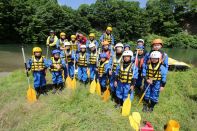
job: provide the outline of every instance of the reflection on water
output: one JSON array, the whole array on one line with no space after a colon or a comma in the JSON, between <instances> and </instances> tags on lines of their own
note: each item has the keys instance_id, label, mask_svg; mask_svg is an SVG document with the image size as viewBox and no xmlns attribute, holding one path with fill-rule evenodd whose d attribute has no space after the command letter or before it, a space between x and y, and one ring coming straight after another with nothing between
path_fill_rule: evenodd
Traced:
<instances>
[{"instance_id":1,"label":"reflection on water","mask_svg":"<svg viewBox=\"0 0 197 131\"><path fill-rule=\"evenodd\" d=\"M21 45L11 44L7 44L3 45L0 45L0 72L5 72L12 71L16 69L20 69L24 68L24 65L21 50ZM197 66L197 54L195 49L163 49L167 52L168 56L173 58L177 60L185 62L189 64L194 64L192 65ZM26 59L31 57L32 53L32 49L33 45L25 45L24 47L26 55ZM44 44L43 46L41 46L43 50L43 55L47 54L46 53L46 49Z\"/></svg>"}]
</instances>

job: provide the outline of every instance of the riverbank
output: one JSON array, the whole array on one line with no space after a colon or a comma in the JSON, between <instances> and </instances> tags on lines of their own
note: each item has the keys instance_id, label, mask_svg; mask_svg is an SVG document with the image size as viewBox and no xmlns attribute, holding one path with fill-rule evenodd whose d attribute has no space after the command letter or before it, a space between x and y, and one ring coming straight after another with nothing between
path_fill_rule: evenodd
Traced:
<instances>
[{"instance_id":1,"label":"riverbank","mask_svg":"<svg viewBox=\"0 0 197 131\"><path fill-rule=\"evenodd\" d=\"M32 104L27 103L26 98L26 92L28 87L24 73L21 69L20 71L15 71L8 76L0 79L1 88L0 89L0 130L10 130L12 129L19 130L68 130L131 130L128 119L128 117L122 117L119 110L114 109L114 103L110 101L105 104L98 96L88 94L88 87L85 87L78 84L78 89L74 93L66 88L62 94L52 95L50 91L48 96L41 96L39 100L36 103ZM169 72L167 84L164 90L160 95L159 103L152 114L146 114L141 112L142 106L138 107L137 106L138 97L133 101L131 111L139 111L142 116L142 120L146 120L151 122L157 131L162 131L165 123L170 119L174 119L180 122L181 128L182 131L192 131L196 129L197 113L197 82L195 78L197 77L197 68L195 68L185 72ZM51 76L48 72L47 77L47 81L51 84ZM32 84L32 77L31 82Z\"/></svg>"}]
</instances>

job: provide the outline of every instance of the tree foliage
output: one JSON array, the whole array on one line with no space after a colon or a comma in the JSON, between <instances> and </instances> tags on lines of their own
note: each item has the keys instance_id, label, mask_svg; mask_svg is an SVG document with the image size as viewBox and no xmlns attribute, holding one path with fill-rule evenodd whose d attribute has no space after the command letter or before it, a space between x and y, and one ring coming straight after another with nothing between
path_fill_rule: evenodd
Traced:
<instances>
[{"instance_id":1,"label":"tree foliage","mask_svg":"<svg viewBox=\"0 0 197 131\"><path fill-rule=\"evenodd\" d=\"M150 38L151 34L156 34L159 38L159 36L171 38L176 36L176 34L180 35L185 30L191 34L196 34L196 24L197 4L195 0L148 0L147 4L145 8L140 8L139 3L135 1L113 0L98 0L92 5L83 4L76 10L66 6L60 6L56 0L1 0L0 5L0 30L1 28L0 36L0 40L5 40L16 41L26 43L42 43L46 40L49 30L54 29L58 35L62 31L66 32L67 37L77 32L81 32L88 35L91 32L95 32L98 38L101 33L106 30L106 26L111 25L113 28L113 33L117 42L119 41L126 42L140 38ZM169 43L169 47L176 47L176 43ZM188 36L189 38L196 39L196 36ZM193 46L190 43L189 47L195 47ZM188 46L183 45L183 47L188 47Z\"/></svg>"}]
</instances>

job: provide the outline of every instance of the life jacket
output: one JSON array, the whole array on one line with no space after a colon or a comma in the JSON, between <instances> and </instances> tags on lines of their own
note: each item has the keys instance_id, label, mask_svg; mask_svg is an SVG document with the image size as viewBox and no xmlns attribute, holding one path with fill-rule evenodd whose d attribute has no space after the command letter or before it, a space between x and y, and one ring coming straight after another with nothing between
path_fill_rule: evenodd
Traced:
<instances>
[{"instance_id":1,"label":"life jacket","mask_svg":"<svg viewBox=\"0 0 197 131\"><path fill-rule=\"evenodd\" d=\"M51 57L52 62L52 66L50 70L54 72L62 70L63 69L58 70L56 67L56 65L58 65L62 66L60 57L57 61L53 58L55 57Z\"/></svg>"},{"instance_id":2,"label":"life jacket","mask_svg":"<svg viewBox=\"0 0 197 131\"><path fill-rule=\"evenodd\" d=\"M96 52L92 52L90 53L89 62L91 64L96 64L97 60L97 52L95 51Z\"/></svg>"},{"instance_id":3,"label":"life jacket","mask_svg":"<svg viewBox=\"0 0 197 131\"><path fill-rule=\"evenodd\" d=\"M31 70L34 71L40 71L45 69L44 60L44 56L40 56L42 57L38 60L36 59L34 55L33 54L32 59Z\"/></svg>"},{"instance_id":4,"label":"life jacket","mask_svg":"<svg viewBox=\"0 0 197 131\"><path fill-rule=\"evenodd\" d=\"M65 61L69 63L73 61L71 59L72 55L72 51L70 50L69 52L65 51Z\"/></svg>"},{"instance_id":5,"label":"life jacket","mask_svg":"<svg viewBox=\"0 0 197 131\"><path fill-rule=\"evenodd\" d=\"M120 58L119 56L118 60L115 55L113 58L113 66L112 71L115 72L116 70L117 65L120 64L122 58L122 54Z\"/></svg>"},{"instance_id":6,"label":"life jacket","mask_svg":"<svg viewBox=\"0 0 197 131\"><path fill-rule=\"evenodd\" d=\"M132 64L129 64L124 70L123 65L122 63L120 66L120 70L119 77L118 77L120 81L120 82L125 83L129 83L129 85L132 81L133 73L132 68Z\"/></svg>"},{"instance_id":7,"label":"life jacket","mask_svg":"<svg viewBox=\"0 0 197 131\"><path fill-rule=\"evenodd\" d=\"M87 66L87 61L86 54L85 52L82 56L82 53L79 53L78 65L81 66Z\"/></svg>"},{"instance_id":8,"label":"life jacket","mask_svg":"<svg viewBox=\"0 0 197 131\"><path fill-rule=\"evenodd\" d=\"M149 78L153 80L161 80L161 76L160 67L161 63L159 61L158 64L154 67L156 68L153 68L151 62L149 65L148 63L148 68L146 74L147 72L147 76L148 80Z\"/></svg>"},{"instance_id":9,"label":"life jacket","mask_svg":"<svg viewBox=\"0 0 197 131\"><path fill-rule=\"evenodd\" d=\"M98 68L98 73L99 75L103 75L105 70L105 68L104 70L106 63L107 65L109 61L107 59L105 62L101 64Z\"/></svg>"},{"instance_id":10,"label":"life jacket","mask_svg":"<svg viewBox=\"0 0 197 131\"><path fill-rule=\"evenodd\" d=\"M64 42L67 42L69 40L65 39L62 41L62 39L59 39L59 41L60 47L64 47Z\"/></svg>"},{"instance_id":11,"label":"life jacket","mask_svg":"<svg viewBox=\"0 0 197 131\"><path fill-rule=\"evenodd\" d=\"M104 35L104 41L108 41L111 45L112 37L110 33L109 36L106 32Z\"/></svg>"},{"instance_id":12,"label":"life jacket","mask_svg":"<svg viewBox=\"0 0 197 131\"><path fill-rule=\"evenodd\" d=\"M78 49L78 45L76 40L75 42L70 41L71 46L71 50L77 51L76 50Z\"/></svg>"},{"instance_id":13,"label":"life jacket","mask_svg":"<svg viewBox=\"0 0 197 131\"><path fill-rule=\"evenodd\" d=\"M51 37L50 35L49 38L49 42L50 44L54 42L55 36Z\"/></svg>"},{"instance_id":14,"label":"life jacket","mask_svg":"<svg viewBox=\"0 0 197 131\"><path fill-rule=\"evenodd\" d=\"M139 56L136 62L136 66L138 66L138 69L141 70L142 68L142 66L144 62L144 57L139 58Z\"/></svg>"},{"instance_id":15,"label":"life jacket","mask_svg":"<svg viewBox=\"0 0 197 131\"><path fill-rule=\"evenodd\" d=\"M108 50L109 51L104 52L106 51L102 51L102 52L107 54L107 59L109 60L111 56L111 52Z\"/></svg>"}]
</instances>

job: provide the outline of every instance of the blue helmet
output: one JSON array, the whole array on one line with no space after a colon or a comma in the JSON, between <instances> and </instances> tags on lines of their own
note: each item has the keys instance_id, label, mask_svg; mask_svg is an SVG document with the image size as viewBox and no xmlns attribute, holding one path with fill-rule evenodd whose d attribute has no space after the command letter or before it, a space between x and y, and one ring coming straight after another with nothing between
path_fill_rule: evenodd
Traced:
<instances>
[{"instance_id":1,"label":"blue helmet","mask_svg":"<svg viewBox=\"0 0 197 131\"><path fill-rule=\"evenodd\" d=\"M60 50L56 49L52 51L53 56L55 54L60 54Z\"/></svg>"},{"instance_id":2,"label":"blue helmet","mask_svg":"<svg viewBox=\"0 0 197 131\"><path fill-rule=\"evenodd\" d=\"M107 58L107 54L105 53L101 53L100 56L100 58Z\"/></svg>"},{"instance_id":3,"label":"blue helmet","mask_svg":"<svg viewBox=\"0 0 197 131\"><path fill-rule=\"evenodd\" d=\"M144 46L143 45L139 45L135 48L137 49L144 50Z\"/></svg>"},{"instance_id":4,"label":"blue helmet","mask_svg":"<svg viewBox=\"0 0 197 131\"><path fill-rule=\"evenodd\" d=\"M125 44L127 45L124 45L124 49L127 47L129 47L129 50L131 48L129 44Z\"/></svg>"}]
</instances>

